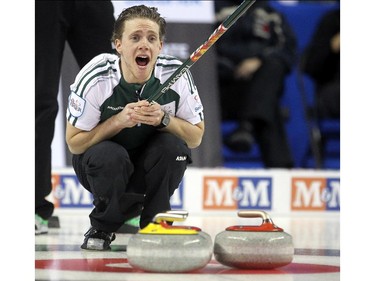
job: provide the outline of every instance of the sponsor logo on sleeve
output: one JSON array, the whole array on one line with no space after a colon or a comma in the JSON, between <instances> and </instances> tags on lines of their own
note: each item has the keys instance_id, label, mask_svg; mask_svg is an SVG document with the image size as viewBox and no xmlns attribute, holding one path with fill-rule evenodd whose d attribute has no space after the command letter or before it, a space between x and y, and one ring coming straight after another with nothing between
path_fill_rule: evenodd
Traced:
<instances>
[{"instance_id":1,"label":"sponsor logo on sleeve","mask_svg":"<svg viewBox=\"0 0 375 281\"><path fill-rule=\"evenodd\" d=\"M69 112L70 112L72 116L77 118L81 116L83 113L86 101L82 98L76 94L72 92L69 97L69 105L68 103Z\"/></svg>"},{"instance_id":2,"label":"sponsor logo on sleeve","mask_svg":"<svg viewBox=\"0 0 375 281\"><path fill-rule=\"evenodd\" d=\"M194 114L198 114L198 113L202 112L203 108L203 106L201 102L200 98L198 94L196 94L189 96L187 99L188 104L190 109L191 109Z\"/></svg>"}]
</instances>

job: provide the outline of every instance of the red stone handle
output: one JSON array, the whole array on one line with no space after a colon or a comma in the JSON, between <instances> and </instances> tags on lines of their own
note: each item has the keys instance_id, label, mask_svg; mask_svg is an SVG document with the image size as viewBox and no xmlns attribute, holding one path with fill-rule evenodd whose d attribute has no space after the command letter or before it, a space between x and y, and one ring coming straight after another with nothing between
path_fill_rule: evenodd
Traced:
<instances>
[{"instance_id":1,"label":"red stone handle","mask_svg":"<svg viewBox=\"0 0 375 281\"><path fill-rule=\"evenodd\" d=\"M235 231L268 232L283 232L283 229L276 226L272 221L269 215L264 211L239 211L237 216L244 218L262 218L262 224L258 226L239 225L227 227L226 230L229 231Z\"/></svg>"}]
</instances>

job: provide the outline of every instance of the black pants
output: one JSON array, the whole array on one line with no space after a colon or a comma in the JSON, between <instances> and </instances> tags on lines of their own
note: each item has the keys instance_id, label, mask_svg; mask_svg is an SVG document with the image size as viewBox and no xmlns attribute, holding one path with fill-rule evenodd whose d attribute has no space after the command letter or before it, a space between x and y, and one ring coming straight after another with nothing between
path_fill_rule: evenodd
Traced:
<instances>
[{"instance_id":1,"label":"black pants","mask_svg":"<svg viewBox=\"0 0 375 281\"><path fill-rule=\"evenodd\" d=\"M104 141L91 147L83 154L73 156L73 167L82 185L94 195L94 208L90 215L91 225L99 229L110 232L114 232L128 219L137 215L141 214L140 228L145 227L154 217L158 213L170 210L170 198L181 182L187 166L191 161L191 151L182 140L169 133L158 133L144 146L137 151L129 152L120 145L111 141Z\"/></svg>"},{"instance_id":2,"label":"black pants","mask_svg":"<svg viewBox=\"0 0 375 281\"><path fill-rule=\"evenodd\" d=\"M340 118L340 79L338 78L334 80L324 84L325 85L317 85L317 106L318 114L320 118Z\"/></svg>"},{"instance_id":3,"label":"black pants","mask_svg":"<svg viewBox=\"0 0 375 281\"><path fill-rule=\"evenodd\" d=\"M280 99L284 90L284 81L287 74L287 70L284 64L275 58L264 59L261 67L250 79L244 80L237 80L228 75L219 78L222 114L222 120L227 120L250 121L254 128L254 136L260 148L264 165L269 168L292 168L293 162L285 130L283 117L281 113Z\"/></svg>"},{"instance_id":4,"label":"black pants","mask_svg":"<svg viewBox=\"0 0 375 281\"><path fill-rule=\"evenodd\" d=\"M47 220L52 215L54 208L53 204L44 198L52 191L51 178L51 146L54 134L55 119L58 112L58 92L61 66L65 42L68 42L80 67L82 67L96 55L106 52L113 52L110 40L114 22L112 1L41 1L37 0L35 6L35 107L35 212Z\"/></svg>"}]
</instances>

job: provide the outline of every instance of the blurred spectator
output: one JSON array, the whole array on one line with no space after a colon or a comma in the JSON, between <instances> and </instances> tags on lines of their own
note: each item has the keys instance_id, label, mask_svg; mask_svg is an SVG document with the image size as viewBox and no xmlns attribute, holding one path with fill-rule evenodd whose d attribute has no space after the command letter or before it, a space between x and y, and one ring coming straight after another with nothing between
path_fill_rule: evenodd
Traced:
<instances>
[{"instance_id":1,"label":"blurred spectator","mask_svg":"<svg viewBox=\"0 0 375 281\"><path fill-rule=\"evenodd\" d=\"M51 176L51 146L54 135L55 120L58 112L58 100L57 100L64 47L67 40L80 67L82 67L96 55L105 52L113 52L111 41L112 31L114 23L114 9L111 0L95 1L48 1L36 0L35 5L35 234L43 234L48 232L48 219L53 215L54 205L45 198L52 191Z\"/></svg>"},{"instance_id":2,"label":"blurred spectator","mask_svg":"<svg viewBox=\"0 0 375 281\"><path fill-rule=\"evenodd\" d=\"M322 18L318 24L309 44L304 51L302 58L302 71L311 76L315 83L316 97L316 101L318 117L325 118L340 118L340 8L327 12Z\"/></svg>"},{"instance_id":3,"label":"blurred spectator","mask_svg":"<svg viewBox=\"0 0 375 281\"><path fill-rule=\"evenodd\" d=\"M245 152L250 150L255 140L259 145L264 166L268 168L290 168L294 166L284 126L284 119L281 113L280 99L284 91L284 81L294 65L296 56L296 39L293 31L283 15L271 7L267 1L257 1L220 39L216 44L218 59L218 66L222 116L222 120L237 120L239 125L230 135L224 138L224 143L234 151ZM223 21L243 1L239 0L228 0L226 1L215 1L215 9L217 25Z\"/></svg>"}]
</instances>

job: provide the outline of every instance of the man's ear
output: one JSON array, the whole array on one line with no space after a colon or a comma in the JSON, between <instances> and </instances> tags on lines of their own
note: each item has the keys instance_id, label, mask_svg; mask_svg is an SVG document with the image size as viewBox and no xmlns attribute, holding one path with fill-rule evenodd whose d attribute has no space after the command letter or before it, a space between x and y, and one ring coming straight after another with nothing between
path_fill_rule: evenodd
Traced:
<instances>
[{"instance_id":1,"label":"man's ear","mask_svg":"<svg viewBox=\"0 0 375 281\"><path fill-rule=\"evenodd\" d=\"M163 41L160 41L160 52L163 46Z\"/></svg>"},{"instance_id":2,"label":"man's ear","mask_svg":"<svg viewBox=\"0 0 375 281\"><path fill-rule=\"evenodd\" d=\"M121 40L117 39L115 39L114 45L116 50L120 55L121 53L122 48L122 44Z\"/></svg>"}]
</instances>

